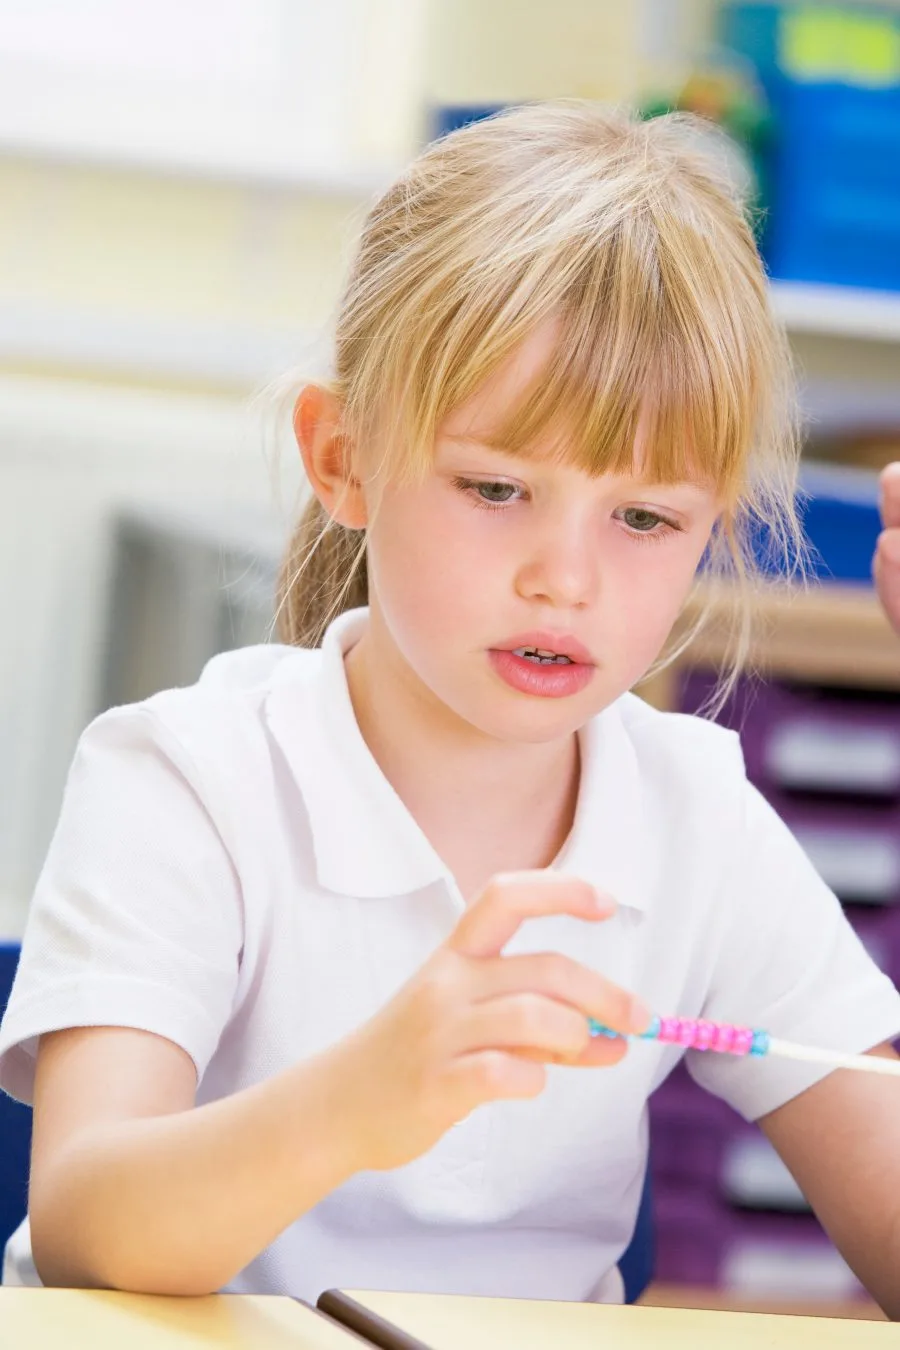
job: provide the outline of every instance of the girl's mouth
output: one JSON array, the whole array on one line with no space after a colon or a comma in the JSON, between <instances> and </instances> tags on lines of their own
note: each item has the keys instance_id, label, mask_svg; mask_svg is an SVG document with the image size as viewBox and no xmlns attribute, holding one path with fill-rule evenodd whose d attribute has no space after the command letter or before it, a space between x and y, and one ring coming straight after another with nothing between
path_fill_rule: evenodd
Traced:
<instances>
[{"instance_id":1,"label":"girl's mouth","mask_svg":"<svg viewBox=\"0 0 900 1350\"><path fill-rule=\"evenodd\" d=\"M530 647L515 648L512 654L537 664L574 664L570 657L542 649Z\"/></svg>"},{"instance_id":2,"label":"girl's mouth","mask_svg":"<svg viewBox=\"0 0 900 1350\"><path fill-rule=\"evenodd\" d=\"M491 649L488 654L493 671L511 688L519 693L541 698L565 698L581 692L592 681L596 668L592 663L575 660L567 655L554 652L548 648L521 646L508 649Z\"/></svg>"}]
</instances>

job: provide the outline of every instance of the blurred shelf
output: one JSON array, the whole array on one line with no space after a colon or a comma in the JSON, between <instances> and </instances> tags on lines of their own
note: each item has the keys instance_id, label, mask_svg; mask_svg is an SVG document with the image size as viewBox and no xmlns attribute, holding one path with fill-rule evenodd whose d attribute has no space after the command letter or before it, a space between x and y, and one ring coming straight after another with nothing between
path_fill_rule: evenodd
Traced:
<instances>
[{"instance_id":1,"label":"blurred shelf","mask_svg":"<svg viewBox=\"0 0 900 1350\"><path fill-rule=\"evenodd\" d=\"M758 596L754 603L754 633L750 655L751 665L777 677L840 685L900 690L900 640L891 628L872 587L825 583L802 590L773 589ZM718 664L725 652L734 606L733 598L721 588L710 595L710 620L692 646L689 658L692 663ZM685 615L689 623L699 611L699 600Z\"/></svg>"},{"instance_id":2,"label":"blurred shelf","mask_svg":"<svg viewBox=\"0 0 900 1350\"><path fill-rule=\"evenodd\" d=\"M873 291L827 285L774 281L771 285L775 310L790 332L888 342L900 342L900 293Z\"/></svg>"},{"instance_id":3,"label":"blurred shelf","mask_svg":"<svg viewBox=\"0 0 900 1350\"><path fill-rule=\"evenodd\" d=\"M205 157L186 149L180 154L172 148L138 147L124 151L102 145L48 145L0 133L0 156L68 168L100 169L123 173L141 173L163 178L186 179L281 191L317 197L346 198L353 202L366 200L384 191L401 171L404 165L383 166L360 163L293 164L283 157L245 154L217 155L211 152Z\"/></svg>"},{"instance_id":4,"label":"blurred shelf","mask_svg":"<svg viewBox=\"0 0 900 1350\"><path fill-rule=\"evenodd\" d=\"M891 629L872 587L824 583L804 589L773 588L754 597L749 668L767 677L837 686L900 691L900 639ZM709 609L706 624L675 663L640 686L638 692L654 707L675 708L679 673L690 667L718 669L727 658L736 610L734 593L725 585L712 588L699 587L686 607L675 631L675 641L683 638L704 609Z\"/></svg>"},{"instance_id":5,"label":"blurred shelf","mask_svg":"<svg viewBox=\"0 0 900 1350\"><path fill-rule=\"evenodd\" d=\"M319 374L326 356L322 332L285 325L224 322L98 311L72 306L24 300L9 296L0 305L0 365L10 369L86 373L96 377L135 378L166 383L196 383L225 390L246 392L289 369L300 367L305 375Z\"/></svg>"}]
</instances>

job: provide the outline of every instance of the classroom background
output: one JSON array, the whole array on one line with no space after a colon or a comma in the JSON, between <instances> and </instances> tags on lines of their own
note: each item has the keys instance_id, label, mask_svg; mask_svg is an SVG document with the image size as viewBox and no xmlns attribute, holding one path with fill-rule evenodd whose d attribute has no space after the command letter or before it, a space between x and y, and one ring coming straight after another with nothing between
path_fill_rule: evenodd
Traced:
<instances>
[{"instance_id":1,"label":"classroom background","mask_svg":"<svg viewBox=\"0 0 900 1350\"><path fill-rule=\"evenodd\" d=\"M722 716L742 729L750 774L790 822L879 961L900 982L900 649L875 606L868 573L877 524L876 469L900 454L900 3L729 3L701 0L209 0L0 0L0 626L0 1006L76 739L102 709L193 679L215 651L267 639L279 552L304 485L267 383L288 369L313 377L327 368L328 334L341 277L368 201L428 138L510 102L569 95L634 103L649 117L674 106L703 112L731 133L725 160L752 202L777 308L788 328L803 381L805 515L820 584L790 605L777 593L765 601L756 652L767 678L742 684ZM807 1210L793 1182L757 1132L677 1074L652 1103L652 1224L656 1285L669 1298L747 1307L782 1300L796 1306L852 1306L860 1287ZM657 703L689 709L702 705L727 638L728 597L697 650L644 692ZM0 1109L0 1244L23 1209L27 1116L8 1102Z\"/></svg>"}]
</instances>

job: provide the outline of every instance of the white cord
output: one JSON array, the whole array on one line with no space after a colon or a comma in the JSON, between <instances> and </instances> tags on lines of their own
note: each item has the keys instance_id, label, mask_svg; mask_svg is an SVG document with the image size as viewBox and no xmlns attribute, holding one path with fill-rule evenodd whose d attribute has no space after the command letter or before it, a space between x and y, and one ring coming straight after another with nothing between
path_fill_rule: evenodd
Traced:
<instances>
[{"instance_id":1,"label":"white cord","mask_svg":"<svg viewBox=\"0 0 900 1350\"><path fill-rule=\"evenodd\" d=\"M900 1076L900 1061L867 1054L845 1054L824 1049L810 1047L771 1037L767 1052L772 1055L807 1062L825 1064L833 1068L843 1068L887 1075Z\"/></svg>"}]
</instances>

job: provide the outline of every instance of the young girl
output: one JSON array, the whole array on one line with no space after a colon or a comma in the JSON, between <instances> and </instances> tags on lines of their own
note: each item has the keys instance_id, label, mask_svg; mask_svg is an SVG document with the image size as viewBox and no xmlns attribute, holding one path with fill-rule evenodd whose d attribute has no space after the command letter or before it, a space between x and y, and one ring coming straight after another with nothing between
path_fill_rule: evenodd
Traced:
<instances>
[{"instance_id":1,"label":"young girl","mask_svg":"<svg viewBox=\"0 0 900 1350\"><path fill-rule=\"evenodd\" d=\"M783 825L745 779L737 738L705 720L657 713L630 692L658 658L704 558L747 581L749 528L760 520L788 546L796 536L786 350L771 315L762 268L740 209L681 119L639 123L580 104L522 107L431 146L369 214L338 322L334 382L299 393L293 422L314 496L285 566L281 614L286 642L217 657L196 685L106 713L83 734L30 917L19 974L0 1037L2 1086L36 1105L30 1212L34 1264L43 1283L196 1294L223 1289L315 1297L335 1284L595 1301L622 1298L617 1262L632 1233L647 1157L647 1099L678 1061L679 1050L589 1037L588 1019L640 1031L653 1010L756 1024L787 1038L885 1055L900 1029L900 1001ZM886 1309L900 1313L900 1083L888 1078L690 1052L693 1077L764 1128L851 1264ZM33 1281L24 1229L12 1244L11 1266Z\"/></svg>"}]
</instances>

